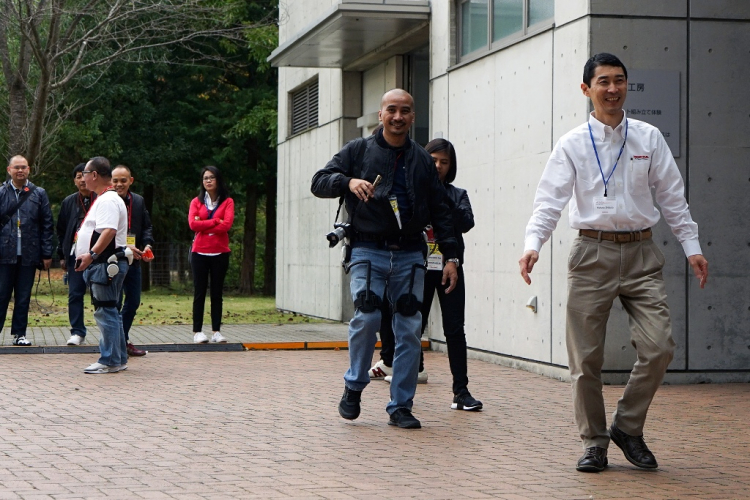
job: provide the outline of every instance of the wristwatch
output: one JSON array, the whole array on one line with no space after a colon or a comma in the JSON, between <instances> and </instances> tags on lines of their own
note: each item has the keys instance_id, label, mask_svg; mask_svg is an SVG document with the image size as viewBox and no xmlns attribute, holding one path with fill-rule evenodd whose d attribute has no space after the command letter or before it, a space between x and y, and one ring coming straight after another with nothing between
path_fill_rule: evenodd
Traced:
<instances>
[{"instance_id":1,"label":"wristwatch","mask_svg":"<svg viewBox=\"0 0 750 500\"><path fill-rule=\"evenodd\" d=\"M449 262L451 262L455 264L457 268L460 267L460 262L458 258L449 258L451 259L446 259L446 263Z\"/></svg>"},{"instance_id":2,"label":"wristwatch","mask_svg":"<svg viewBox=\"0 0 750 500\"><path fill-rule=\"evenodd\" d=\"M97 259L99 255L95 252L93 250L89 252L92 258L92 260L96 260Z\"/></svg>"}]
</instances>

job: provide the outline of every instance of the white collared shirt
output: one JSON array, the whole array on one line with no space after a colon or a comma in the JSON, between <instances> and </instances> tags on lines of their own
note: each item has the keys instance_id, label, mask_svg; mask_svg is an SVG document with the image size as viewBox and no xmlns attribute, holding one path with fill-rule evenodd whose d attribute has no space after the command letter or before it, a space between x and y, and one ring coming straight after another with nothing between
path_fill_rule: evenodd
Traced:
<instances>
[{"instance_id":1,"label":"white collared shirt","mask_svg":"<svg viewBox=\"0 0 750 500\"><path fill-rule=\"evenodd\" d=\"M661 216L654 203L654 197L667 222L688 256L701 253L697 224L692 220L684 194L684 185L682 177L666 142L657 128L647 123L624 116L620 124L613 129L594 118L592 113L587 124L580 125L563 136L556 144L545 167L536 192L533 213L526 228L525 249L539 251L557 225L562 210L569 201L569 222L573 229L590 229L606 231L637 231L655 226ZM610 175L625 138L625 120L629 123L627 141L619 162L607 185L607 199L616 201L616 214L603 214L595 210L594 198L603 196L605 187L589 133L590 125L605 179Z\"/></svg>"}]
</instances>

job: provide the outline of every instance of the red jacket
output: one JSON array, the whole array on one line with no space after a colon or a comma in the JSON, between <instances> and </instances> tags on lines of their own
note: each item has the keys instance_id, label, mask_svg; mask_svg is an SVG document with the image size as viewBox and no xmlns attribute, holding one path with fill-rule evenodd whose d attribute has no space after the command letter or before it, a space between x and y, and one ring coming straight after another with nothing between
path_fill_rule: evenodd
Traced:
<instances>
[{"instance_id":1,"label":"red jacket","mask_svg":"<svg viewBox=\"0 0 750 500\"><path fill-rule=\"evenodd\" d=\"M208 210L203 202L197 197L191 201L188 218L189 226L196 234L192 247L192 252L210 254L230 252L228 232L232 226L234 218L234 203L231 197L226 199L219 205L210 219Z\"/></svg>"}]
</instances>

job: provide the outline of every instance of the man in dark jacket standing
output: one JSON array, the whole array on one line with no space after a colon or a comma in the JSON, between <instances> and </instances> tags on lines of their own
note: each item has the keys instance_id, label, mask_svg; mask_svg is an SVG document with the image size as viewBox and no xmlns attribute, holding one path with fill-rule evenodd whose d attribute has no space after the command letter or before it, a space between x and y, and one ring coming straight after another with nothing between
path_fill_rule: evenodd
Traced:
<instances>
[{"instance_id":1,"label":"man in dark jacket standing","mask_svg":"<svg viewBox=\"0 0 750 500\"><path fill-rule=\"evenodd\" d=\"M359 416L361 393L370 381L369 371L381 318L380 302L385 293L393 311L393 327L396 343L389 403L386 408L390 416L389 424L405 428L420 428L421 424L411 413L417 382L420 348L421 317L420 308L423 296L426 247L421 230L432 222L441 249L447 260L442 281L450 292L457 281L456 246L450 212L445 202L445 193L429 154L407 136L415 117L413 97L404 90L395 89L383 94L379 116L384 128L376 135L350 142L312 178L312 194L322 198L344 197L351 226L348 232L352 245L348 269L351 273L351 294L356 310L349 326L349 348L350 366L344 377L345 389L339 405L339 413L343 418L353 420Z\"/></svg>"},{"instance_id":2,"label":"man in dark jacket standing","mask_svg":"<svg viewBox=\"0 0 750 500\"><path fill-rule=\"evenodd\" d=\"M82 163L74 167L73 174L74 183L78 191L66 197L61 204L56 225L58 240L57 252L61 267L68 274L68 308L69 322L71 326L71 336L66 345L81 345L87 333L84 321L84 297L86 293L86 288L82 272L75 271L75 258L74 251L76 234L80 226L96 196L86 188L83 172L86 164Z\"/></svg>"},{"instance_id":3,"label":"man in dark jacket standing","mask_svg":"<svg viewBox=\"0 0 750 500\"><path fill-rule=\"evenodd\" d=\"M140 261L149 262L153 259L153 255L150 251L154 242L152 234L152 224L143 197L128 190L134 181L130 168L124 165L118 165L112 172L112 183L118 194L123 200L127 209L128 219L128 226L127 245L134 253L134 260L125 278L118 303L127 345L128 356L144 356L149 352L137 348L129 341L129 332L140 303L142 282Z\"/></svg>"},{"instance_id":4,"label":"man in dark jacket standing","mask_svg":"<svg viewBox=\"0 0 750 500\"><path fill-rule=\"evenodd\" d=\"M4 325L11 294L15 297L11 328L11 333L15 338L14 345L28 346L32 343L26 337L30 299L36 268L50 269L53 250L53 218L48 198L45 190L28 181L30 169L27 160L22 156L13 156L6 170L11 179L5 183L0 190L0 278L0 328Z\"/></svg>"}]
</instances>

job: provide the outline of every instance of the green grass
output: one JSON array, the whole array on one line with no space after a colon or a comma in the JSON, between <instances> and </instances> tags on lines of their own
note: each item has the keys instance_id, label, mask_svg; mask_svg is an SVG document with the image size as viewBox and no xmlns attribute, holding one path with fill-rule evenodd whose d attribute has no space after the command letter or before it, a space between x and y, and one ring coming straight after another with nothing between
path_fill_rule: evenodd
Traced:
<instances>
[{"instance_id":1,"label":"green grass","mask_svg":"<svg viewBox=\"0 0 750 500\"><path fill-rule=\"evenodd\" d=\"M282 324L326 321L297 314L280 312L275 308L275 297L251 297L235 294L225 294L223 302L223 324ZM141 304L134 321L134 325L171 325L192 324L192 295L191 291L179 292L163 289L159 289L142 293ZM61 269L51 270L51 287L44 272L44 280L34 287L29 315L29 326L65 326L69 325L67 310L67 287L63 285ZM93 308L88 294L84 299L85 309L85 325L94 325ZM204 323L210 325L210 299L206 299Z\"/></svg>"}]
</instances>

